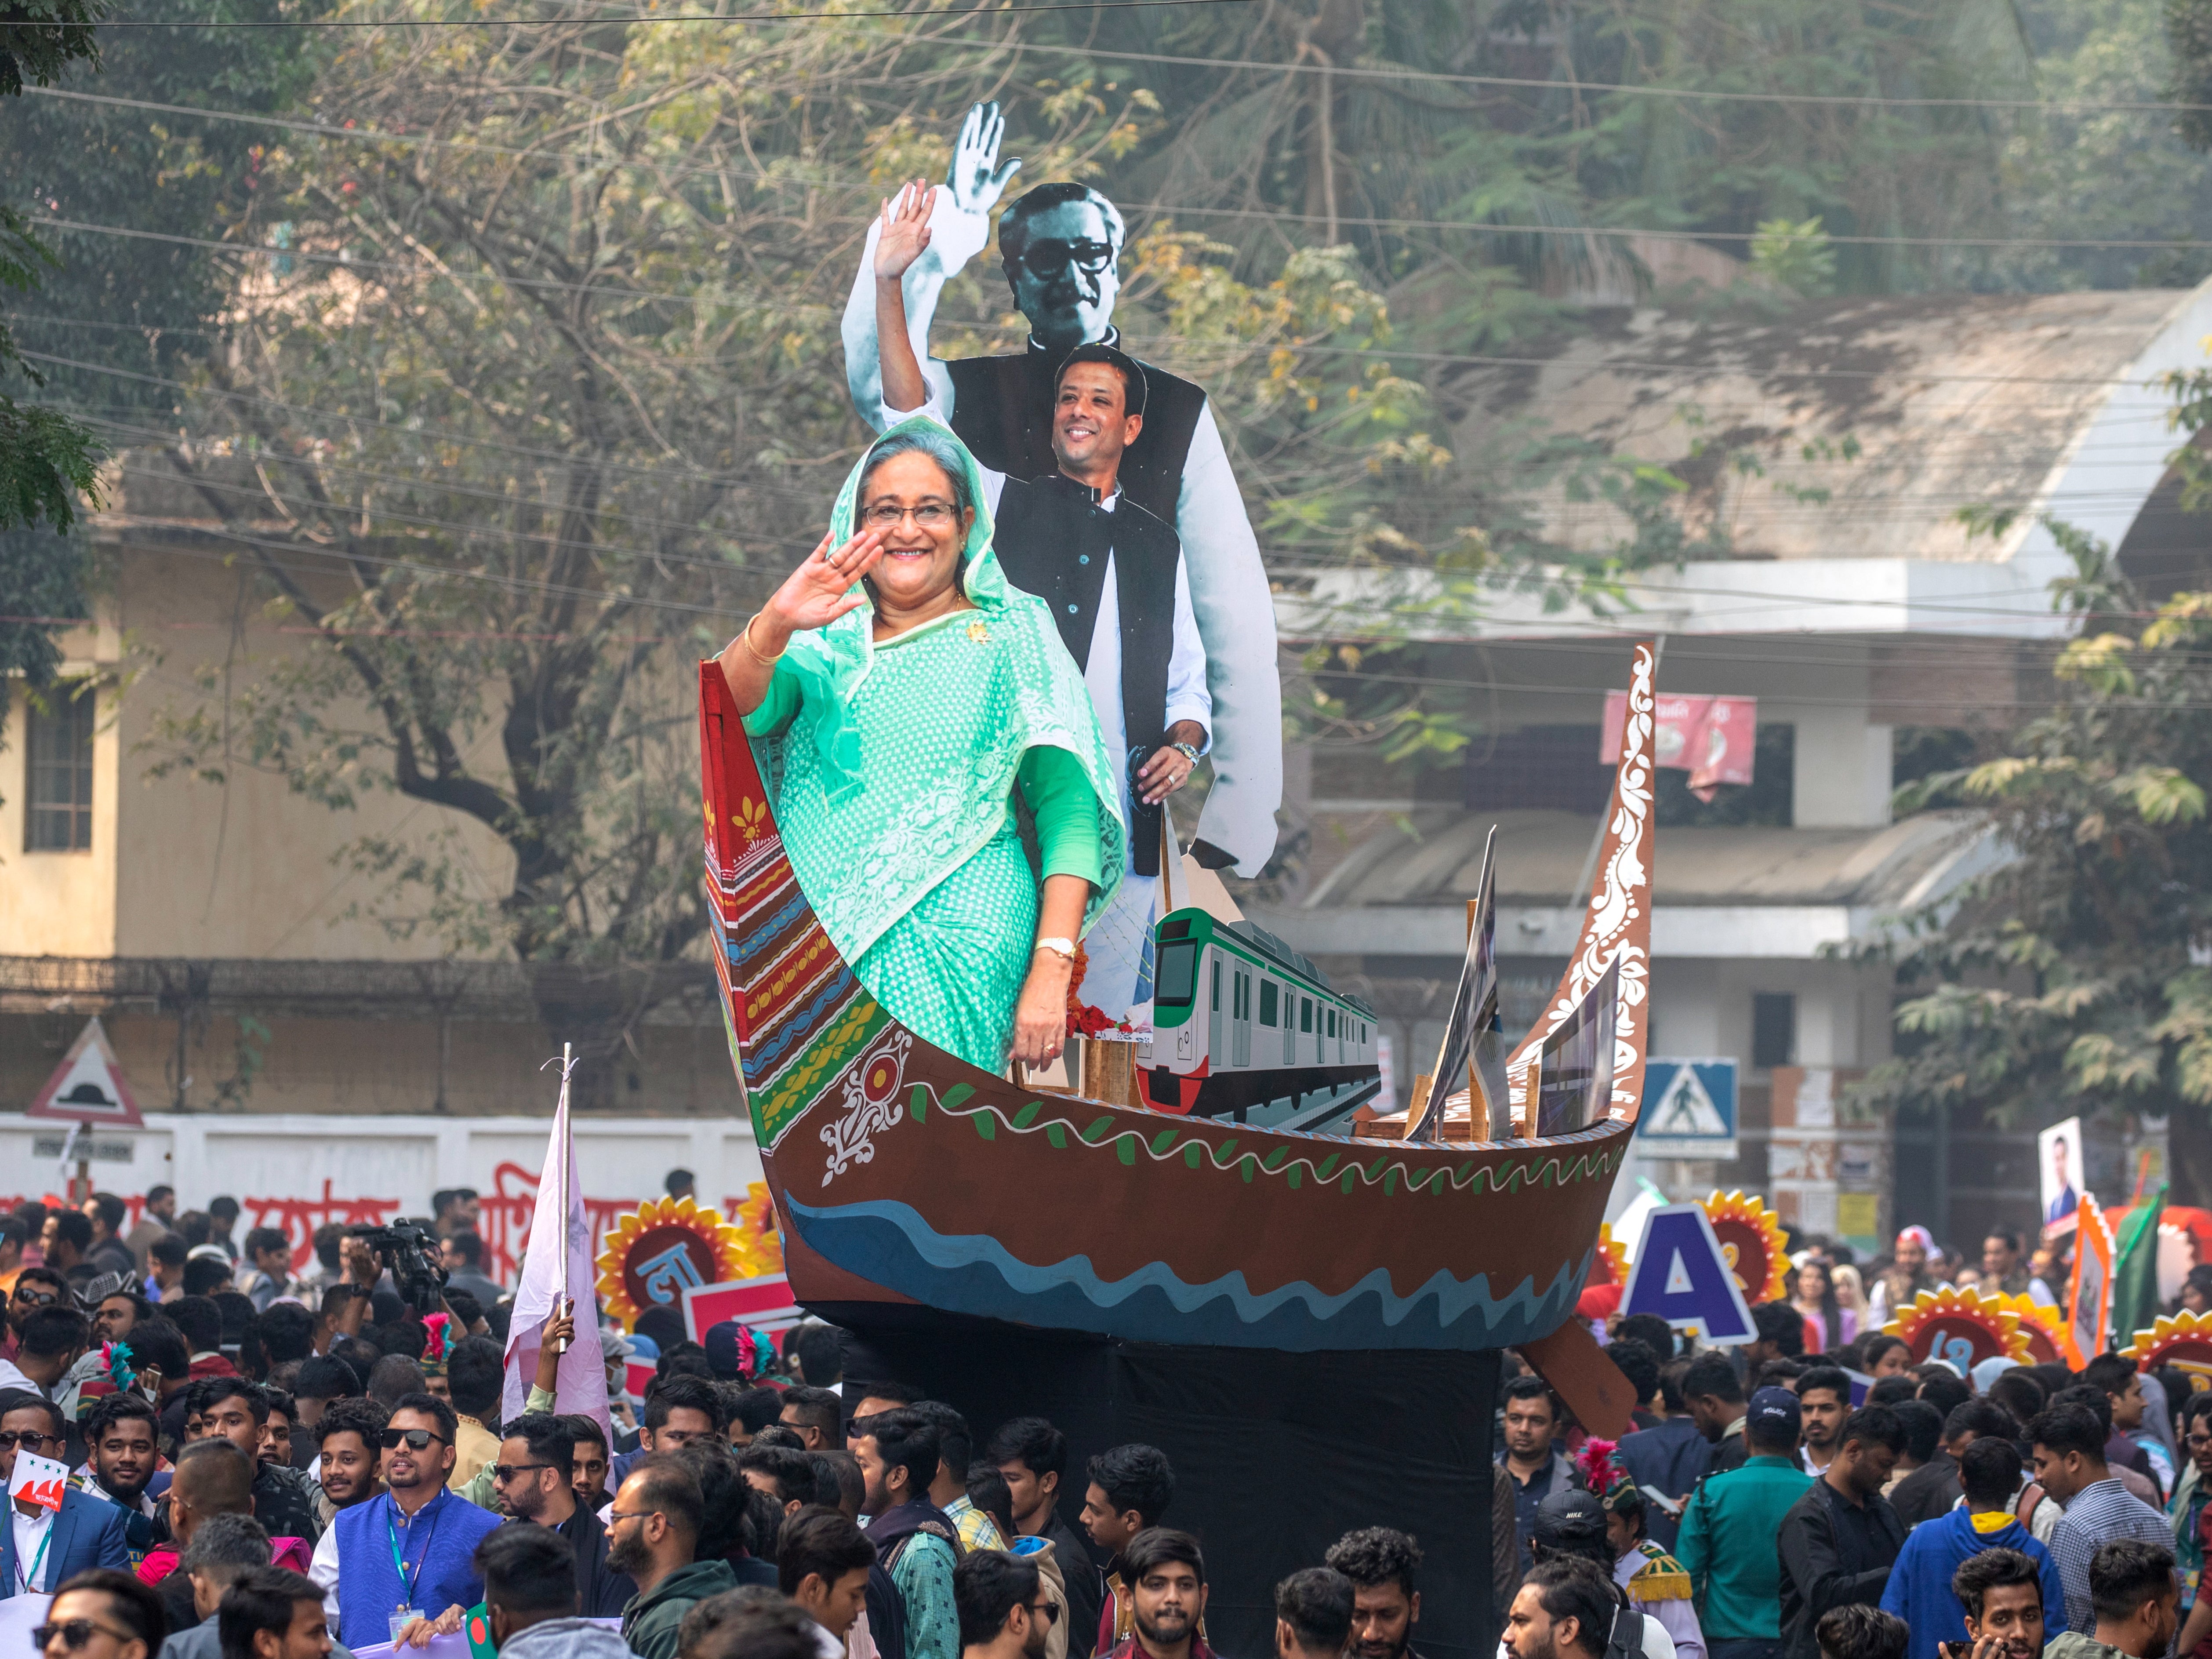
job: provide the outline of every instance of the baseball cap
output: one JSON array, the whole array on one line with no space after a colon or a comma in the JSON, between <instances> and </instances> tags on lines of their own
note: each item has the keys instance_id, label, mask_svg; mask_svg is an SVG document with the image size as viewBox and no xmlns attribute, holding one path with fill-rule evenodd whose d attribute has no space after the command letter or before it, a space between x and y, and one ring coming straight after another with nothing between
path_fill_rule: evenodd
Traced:
<instances>
[{"instance_id":1,"label":"baseball cap","mask_svg":"<svg viewBox=\"0 0 2212 1659\"><path fill-rule=\"evenodd\" d=\"M1754 1390L1747 1406L1747 1433L1778 1437L1783 1433L1796 1434L1802 1429L1802 1411L1796 1396L1789 1390L1775 1386Z\"/></svg>"},{"instance_id":2,"label":"baseball cap","mask_svg":"<svg viewBox=\"0 0 2212 1659\"><path fill-rule=\"evenodd\" d=\"M1571 1489L1547 1496L1537 1507L1532 1534L1534 1540L1548 1547L1570 1546L1606 1537L1607 1527L1605 1511L1599 1499L1586 1490Z\"/></svg>"},{"instance_id":3,"label":"baseball cap","mask_svg":"<svg viewBox=\"0 0 2212 1659\"><path fill-rule=\"evenodd\" d=\"M706 1357L716 1376L724 1381L739 1381L744 1375L742 1328L738 1321L721 1321L708 1328L702 1339Z\"/></svg>"}]
</instances>

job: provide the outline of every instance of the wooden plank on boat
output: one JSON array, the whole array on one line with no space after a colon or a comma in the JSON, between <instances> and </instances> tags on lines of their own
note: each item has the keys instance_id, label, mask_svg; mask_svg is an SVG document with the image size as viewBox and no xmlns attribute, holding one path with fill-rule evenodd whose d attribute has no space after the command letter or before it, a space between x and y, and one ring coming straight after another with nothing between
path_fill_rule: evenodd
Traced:
<instances>
[{"instance_id":1,"label":"wooden plank on boat","mask_svg":"<svg viewBox=\"0 0 2212 1659\"><path fill-rule=\"evenodd\" d=\"M1597 1437L1617 1439L1634 1430L1633 1409L1638 1404L1633 1385L1597 1344L1587 1325L1579 1317L1571 1317L1550 1334L1519 1346L1519 1351L1569 1407L1585 1431Z\"/></svg>"}]
</instances>

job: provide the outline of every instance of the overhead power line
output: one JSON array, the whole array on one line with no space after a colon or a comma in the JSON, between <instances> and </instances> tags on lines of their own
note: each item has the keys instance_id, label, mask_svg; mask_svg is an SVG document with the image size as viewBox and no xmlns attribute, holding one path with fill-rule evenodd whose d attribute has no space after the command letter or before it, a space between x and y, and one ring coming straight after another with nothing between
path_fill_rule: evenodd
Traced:
<instances>
[{"instance_id":1,"label":"overhead power line","mask_svg":"<svg viewBox=\"0 0 2212 1659\"><path fill-rule=\"evenodd\" d=\"M832 307L757 301L745 303L724 294L688 294L477 271L232 242L45 216L32 216L27 222L47 228L198 247L218 252L265 258L287 258L363 271L398 272L435 279L482 282L520 289L595 294L607 297L752 308L788 316L801 310L830 315ZM2057 385L2111 386L2126 383L2119 374L2078 375L1917 374L1893 369L1794 368L1772 362L1720 370L1765 380L1869 381L1909 378L1917 384ZM1433 352L1309 343L1292 345L1300 353L1471 366L1540 368L1578 366L1571 357ZM1589 360L1585 366L1593 372L1684 375L1682 362L1607 358ZM1268 348L1270 342L1196 342L1177 339L1164 342L1199 354L1255 351Z\"/></svg>"},{"instance_id":2,"label":"overhead power line","mask_svg":"<svg viewBox=\"0 0 2212 1659\"><path fill-rule=\"evenodd\" d=\"M1253 220L1389 232L1455 232L1483 236L1538 236L1565 239L1644 240L1690 244L1719 242L2050 251L2194 252L2212 249L2212 240L2146 238L2053 238L1956 235L1906 235L1777 230L1731 230L1574 223L1562 224L1308 213L1270 206L1225 207L1147 201L1116 203L1123 214ZM437 148L508 157L533 157L656 176L714 176L725 169L694 165L662 168L649 161L623 161L590 151L555 150L334 125L331 123L53 88L31 88L27 91L72 101L255 125L353 143ZM295 257L328 261L332 258L281 250ZM865 223L872 214L851 215L850 222Z\"/></svg>"},{"instance_id":3,"label":"overhead power line","mask_svg":"<svg viewBox=\"0 0 2212 1659\"><path fill-rule=\"evenodd\" d=\"M1003 3L987 6L741 14L688 13L618 15L568 15L520 18L228 20L100 20L100 28L282 29L310 30L396 27L475 28L576 25L655 26L680 24L770 25L806 21L841 21L852 18L972 17L990 18L1012 14L1145 8L1173 5L1249 4L1254 0L1048 0L1043 3Z\"/></svg>"},{"instance_id":4,"label":"overhead power line","mask_svg":"<svg viewBox=\"0 0 2212 1659\"><path fill-rule=\"evenodd\" d=\"M2212 110L2212 104L2161 100L2064 100L1894 95L1878 93L1820 94L1707 88L1582 80L1425 70L1399 65L1334 64L1113 50L1083 45L1012 40L984 42L932 38L927 44L963 49L1021 53L1043 52L1087 59L1349 79L1538 91L1578 96L1597 94L1717 103L1896 109L2008 110L2046 113L2136 112L2162 114ZM1065 0L1060 3L762 14L568 15L527 18L319 20L257 21L131 20L102 21L101 27L234 28L238 27L356 28L392 27L493 27L600 23L630 26L775 24L787 21L947 16L985 18L1024 13L1118 9L1176 4L1249 3L1249 0Z\"/></svg>"}]
</instances>

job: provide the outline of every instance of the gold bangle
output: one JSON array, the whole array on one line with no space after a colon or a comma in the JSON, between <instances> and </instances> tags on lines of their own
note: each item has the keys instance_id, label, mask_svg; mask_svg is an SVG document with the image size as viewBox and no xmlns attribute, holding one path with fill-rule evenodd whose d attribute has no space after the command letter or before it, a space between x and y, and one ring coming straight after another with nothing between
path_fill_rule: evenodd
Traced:
<instances>
[{"instance_id":1,"label":"gold bangle","mask_svg":"<svg viewBox=\"0 0 2212 1659\"><path fill-rule=\"evenodd\" d=\"M750 627L762 613L757 611L746 623L740 632L739 640L746 652L762 666L771 667L785 654L781 649L774 656L763 656L752 644L750 635Z\"/></svg>"}]
</instances>

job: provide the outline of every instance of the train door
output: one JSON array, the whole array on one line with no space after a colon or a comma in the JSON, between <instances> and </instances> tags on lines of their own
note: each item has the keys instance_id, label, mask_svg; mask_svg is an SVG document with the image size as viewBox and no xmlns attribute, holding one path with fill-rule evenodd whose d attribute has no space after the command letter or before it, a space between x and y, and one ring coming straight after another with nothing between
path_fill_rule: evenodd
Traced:
<instances>
[{"instance_id":1,"label":"train door","mask_svg":"<svg viewBox=\"0 0 2212 1659\"><path fill-rule=\"evenodd\" d=\"M1232 1032L1232 1064L1240 1067L1249 1066L1251 1055L1252 976L1240 968L1233 971Z\"/></svg>"},{"instance_id":2,"label":"train door","mask_svg":"<svg viewBox=\"0 0 2212 1659\"><path fill-rule=\"evenodd\" d=\"M1224 1054L1222 993L1222 958L1219 951L1209 952L1210 963L1208 975L1209 1001L1208 1057L1213 1065L1220 1065Z\"/></svg>"}]
</instances>

